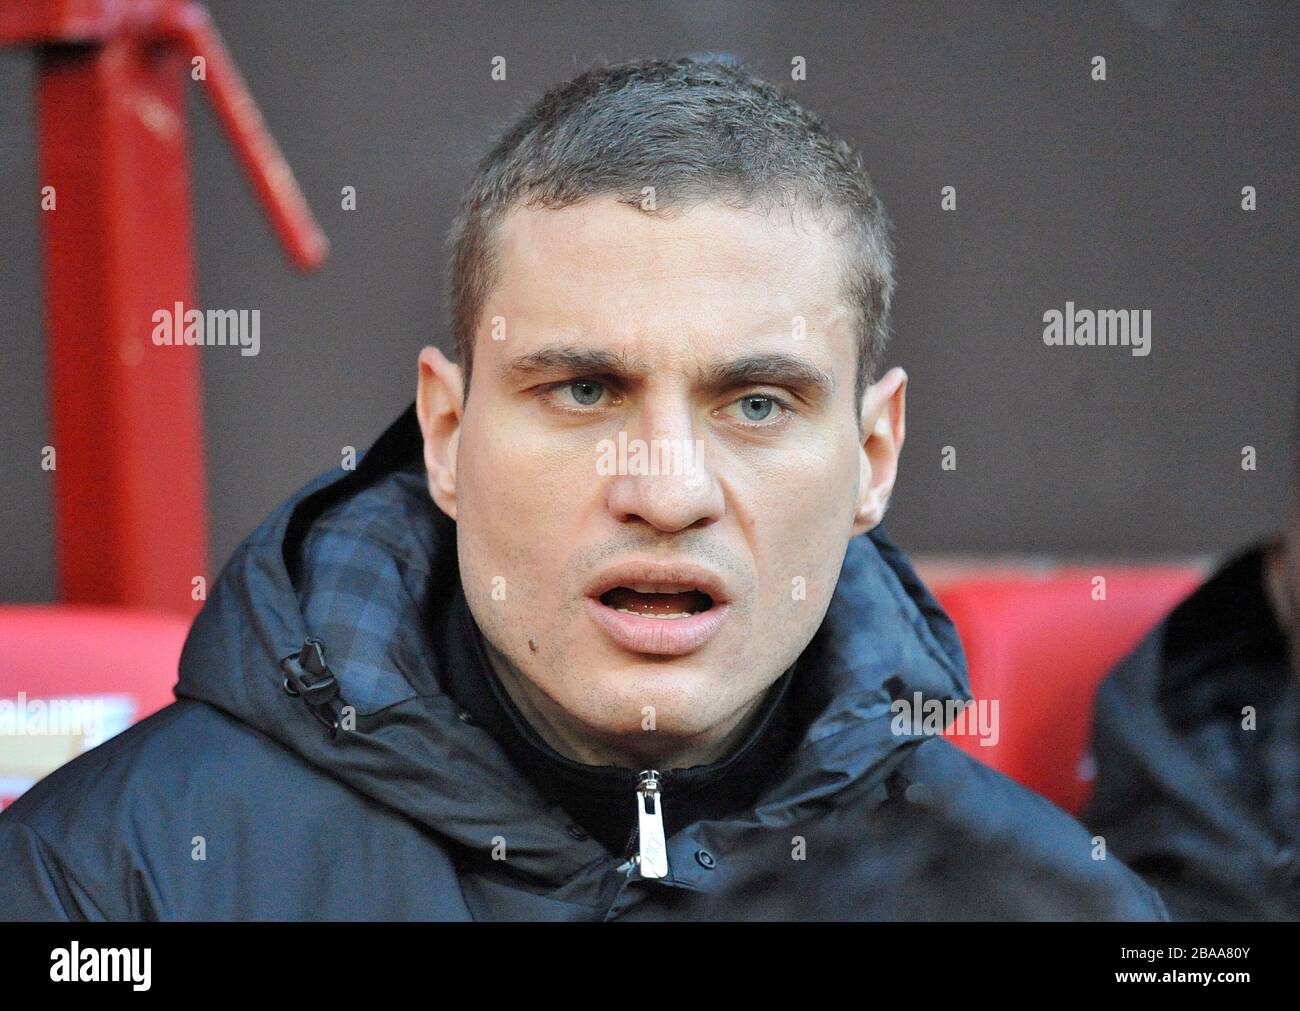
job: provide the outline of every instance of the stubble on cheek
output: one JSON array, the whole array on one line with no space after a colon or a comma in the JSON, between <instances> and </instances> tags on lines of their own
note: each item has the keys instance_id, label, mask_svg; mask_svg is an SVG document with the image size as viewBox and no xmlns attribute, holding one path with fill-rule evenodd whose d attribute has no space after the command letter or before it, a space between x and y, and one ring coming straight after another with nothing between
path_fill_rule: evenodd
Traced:
<instances>
[{"instance_id":1,"label":"stubble on cheek","mask_svg":"<svg viewBox=\"0 0 1300 1011\"><path fill-rule=\"evenodd\" d=\"M506 481L507 464L492 471L503 476L473 486L465 505L461 535L462 576L472 605L478 626L493 648L523 677L554 700L558 677L565 676L566 657L572 657L578 644L573 637L581 601L575 599L571 580L564 571L569 549L557 538L558 525L545 521L549 496L529 472L519 470Z\"/></svg>"}]
</instances>

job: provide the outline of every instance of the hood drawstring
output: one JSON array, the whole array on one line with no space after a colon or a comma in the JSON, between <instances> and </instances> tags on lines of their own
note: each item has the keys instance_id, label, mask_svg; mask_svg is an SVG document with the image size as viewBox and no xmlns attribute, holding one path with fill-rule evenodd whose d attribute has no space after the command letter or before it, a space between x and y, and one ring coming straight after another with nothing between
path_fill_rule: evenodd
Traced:
<instances>
[{"instance_id":1,"label":"hood drawstring","mask_svg":"<svg viewBox=\"0 0 1300 1011\"><path fill-rule=\"evenodd\" d=\"M319 639L307 638L300 651L283 658L280 663L280 669L285 675L283 686L285 692L292 697L301 697L318 720L329 729L331 738L336 738L339 729L344 704L336 678L326 665L323 644Z\"/></svg>"}]
</instances>

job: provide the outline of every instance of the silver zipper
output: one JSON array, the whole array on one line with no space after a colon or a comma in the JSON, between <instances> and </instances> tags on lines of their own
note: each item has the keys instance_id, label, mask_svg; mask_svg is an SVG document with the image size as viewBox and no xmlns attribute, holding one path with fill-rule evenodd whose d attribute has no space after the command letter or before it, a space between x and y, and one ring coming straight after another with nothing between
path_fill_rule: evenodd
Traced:
<instances>
[{"instance_id":1,"label":"silver zipper","mask_svg":"<svg viewBox=\"0 0 1300 1011\"><path fill-rule=\"evenodd\" d=\"M641 771L638 778L637 799L639 850L636 860L639 865L641 878L665 878L669 872L662 814L662 790L659 773L655 770Z\"/></svg>"}]
</instances>

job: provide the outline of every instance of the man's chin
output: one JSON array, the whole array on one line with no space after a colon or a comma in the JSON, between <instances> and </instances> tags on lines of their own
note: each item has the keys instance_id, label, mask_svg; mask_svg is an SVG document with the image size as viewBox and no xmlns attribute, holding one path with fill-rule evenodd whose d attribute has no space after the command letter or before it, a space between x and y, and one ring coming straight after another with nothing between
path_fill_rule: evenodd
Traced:
<instances>
[{"instance_id":1,"label":"man's chin","mask_svg":"<svg viewBox=\"0 0 1300 1011\"><path fill-rule=\"evenodd\" d=\"M716 694L678 690L666 694L651 688L630 697L625 690L607 694L597 691L583 701L580 712L570 711L570 716L605 743L637 751L657 752L674 750L699 738L724 718L725 714L714 715L712 708L716 703Z\"/></svg>"}]
</instances>

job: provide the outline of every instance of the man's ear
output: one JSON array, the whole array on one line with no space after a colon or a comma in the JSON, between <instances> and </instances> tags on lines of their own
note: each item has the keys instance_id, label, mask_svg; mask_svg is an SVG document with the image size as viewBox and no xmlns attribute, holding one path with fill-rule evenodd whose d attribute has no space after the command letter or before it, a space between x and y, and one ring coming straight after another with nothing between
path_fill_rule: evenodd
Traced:
<instances>
[{"instance_id":1,"label":"man's ear","mask_svg":"<svg viewBox=\"0 0 1300 1011\"><path fill-rule=\"evenodd\" d=\"M898 461L905 435L905 396L907 376L903 369L894 367L864 392L860 417L863 440L860 458L861 473L858 506L851 535L856 536L873 528L882 521L896 480Z\"/></svg>"},{"instance_id":2,"label":"man's ear","mask_svg":"<svg viewBox=\"0 0 1300 1011\"><path fill-rule=\"evenodd\" d=\"M459 438L464 410L462 370L446 358L436 347L424 347L419 356L419 371L416 404L418 418L423 436L423 454L430 494L437 505L453 520L457 519L456 473Z\"/></svg>"}]
</instances>

